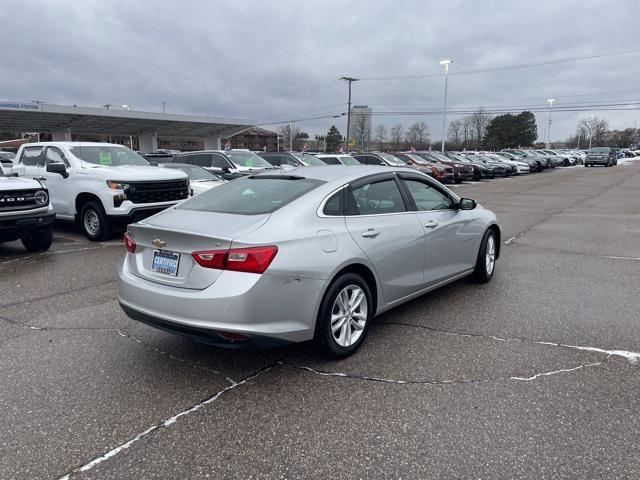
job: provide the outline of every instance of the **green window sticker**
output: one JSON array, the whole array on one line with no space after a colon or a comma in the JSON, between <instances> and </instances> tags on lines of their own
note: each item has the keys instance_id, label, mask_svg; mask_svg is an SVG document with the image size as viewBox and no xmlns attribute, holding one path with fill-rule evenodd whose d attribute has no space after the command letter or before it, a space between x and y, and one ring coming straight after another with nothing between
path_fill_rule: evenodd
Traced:
<instances>
[{"instance_id":1,"label":"green window sticker","mask_svg":"<svg viewBox=\"0 0 640 480\"><path fill-rule=\"evenodd\" d=\"M110 166L112 164L112 160L111 153L107 152L100 152L99 155L99 163L102 165Z\"/></svg>"},{"instance_id":2,"label":"green window sticker","mask_svg":"<svg viewBox=\"0 0 640 480\"><path fill-rule=\"evenodd\" d=\"M253 160L251 159L247 159L246 162L246 166L249 167L253 167Z\"/></svg>"}]
</instances>

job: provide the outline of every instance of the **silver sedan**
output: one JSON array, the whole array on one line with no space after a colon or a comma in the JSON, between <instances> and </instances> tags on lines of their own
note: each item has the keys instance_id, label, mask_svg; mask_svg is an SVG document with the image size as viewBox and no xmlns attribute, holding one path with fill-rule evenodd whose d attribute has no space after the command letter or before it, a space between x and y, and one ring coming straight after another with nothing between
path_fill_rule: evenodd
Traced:
<instances>
[{"instance_id":1,"label":"silver sedan","mask_svg":"<svg viewBox=\"0 0 640 480\"><path fill-rule=\"evenodd\" d=\"M491 280L500 251L500 230L494 214L470 199L460 198L433 179L413 169L373 166L325 166L272 171L234 180L128 227L125 237L126 254L118 268L120 305L131 318L206 343L231 347L268 346L313 340L317 347L332 356L345 357L362 345L374 316L469 274L481 283Z\"/></svg>"}]
</instances>

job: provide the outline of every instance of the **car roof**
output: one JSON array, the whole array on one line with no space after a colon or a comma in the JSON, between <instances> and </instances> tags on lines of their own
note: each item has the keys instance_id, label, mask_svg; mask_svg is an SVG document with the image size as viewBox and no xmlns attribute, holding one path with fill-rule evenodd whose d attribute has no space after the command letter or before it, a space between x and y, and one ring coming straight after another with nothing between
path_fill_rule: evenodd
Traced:
<instances>
[{"instance_id":1,"label":"car roof","mask_svg":"<svg viewBox=\"0 0 640 480\"><path fill-rule=\"evenodd\" d=\"M352 157L352 155L350 154L315 154L315 156L319 158L328 157L334 157L332 158L338 157L336 158L345 157Z\"/></svg>"},{"instance_id":2,"label":"car roof","mask_svg":"<svg viewBox=\"0 0 640 480\"><path fill-rule=\"evenodd\" d=\"M399 167L397 168L379 165L354 165L350 166L340 165L329 165L325 166L312 166L298 167L286 170L282 169L268 171L257 174L256 176L271 176L276 175L297 176L327 182L331 182L340 180L344 183L351 182L360 178L379 173L390 173L396 171L403 171L409 173L417 173L416 169Z\"/></svg>"},{"instance_id":3,"label":"car roof","mask_svg":"<svg viewBox=\"0 0 640 480\"><path fill-rule=\"evenodd\" d=\"M41 147L48 146L64 146L68 147L89 146L102 146L117 147L130 148L124 145L105 142L94 142L60 141L53 141L49 142L42 142L26 143L22 145L26 147L41 146Z\"/></svg>"}]
</instances>

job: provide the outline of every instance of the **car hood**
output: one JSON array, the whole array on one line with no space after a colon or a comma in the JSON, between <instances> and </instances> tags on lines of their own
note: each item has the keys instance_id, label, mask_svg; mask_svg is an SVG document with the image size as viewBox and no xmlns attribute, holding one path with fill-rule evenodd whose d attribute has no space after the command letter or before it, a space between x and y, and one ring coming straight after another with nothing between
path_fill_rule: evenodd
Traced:
<instances>
[{"instance_id":1,"label":"car hood","mask_svg":"<svg viewBox=\"0 0 640 480\"><path fill-rule=\"evenodd\" d=\"M188 178L184 172L173 169L167 169L151 166L125 165L127 166L101 166L97 165L88 167L85 162L83 168L90 171L92 175L102 175L106 180L129 181L143 181L164 180L168 181L173 180L183 180Z\"/></svg>"},{"instance_id":2,"label":"car hood","mask_svg":"<svg viewBox=\"0 0 640 480\"><path fill-rule=\"evenodd\" d=\"M26 178L10 177L0 176L0 191L32 189L38 188L42 189L46 189L46 187L43 187L38 181Z\"/></svg>"}]
</instances>

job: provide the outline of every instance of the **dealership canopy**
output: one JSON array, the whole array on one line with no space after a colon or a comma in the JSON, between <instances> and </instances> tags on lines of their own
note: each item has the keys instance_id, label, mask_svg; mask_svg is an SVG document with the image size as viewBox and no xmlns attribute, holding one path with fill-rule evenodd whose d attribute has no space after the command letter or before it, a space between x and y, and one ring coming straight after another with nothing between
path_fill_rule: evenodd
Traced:
<instances>
[{"instance_id":1,"label":"dealership canopy","mask_svg":"<svg viewBox=\"0 0 640 480\"><path fill-rule=\"evenodd\" d=\"M254 121L243 119L232 119L208 116L196 116L101 108L54 105L37 102L22 102L0 101L0 131L51 133L54 140L71 140L71 134L136 135L140 140L140 146L143 151L154 151L157 147L157 137L188 137L203 138L206 148L220 148L220 140L242 132L255 125Z\"/></svg>"}]
</instances>

